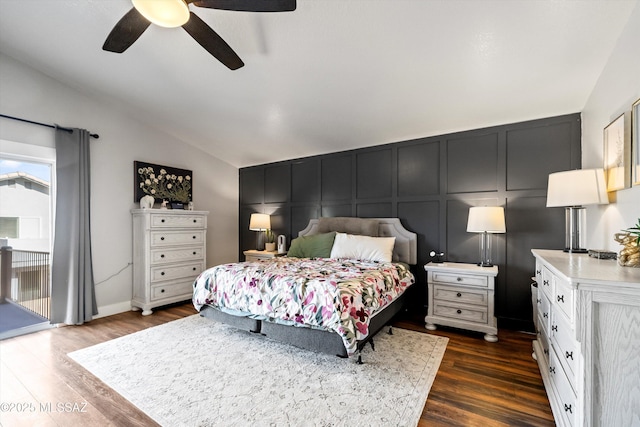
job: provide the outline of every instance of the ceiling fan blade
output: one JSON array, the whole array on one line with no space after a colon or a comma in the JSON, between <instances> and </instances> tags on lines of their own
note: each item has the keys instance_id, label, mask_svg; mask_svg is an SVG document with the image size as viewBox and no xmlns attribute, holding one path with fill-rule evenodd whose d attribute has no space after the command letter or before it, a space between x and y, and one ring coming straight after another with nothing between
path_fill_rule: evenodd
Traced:
<instances>
[{"instance_id":1,"label":"ceiling fan blade","mask_svg":"<svg viewBox=\"0 0 640 427\"><path fill-rule=\"evenodd\" d=\"M145 18L133 7L129 12L126 13L114 27L108 36L103 46L103 50L109 51L117 53L122 53L134 43L149 26L150 22Z\"/></svg>"},{"instance_id":2,"label":"ceiling fan blade","mask_svg":"<svg viewBox=\"0 0 640 427\"><path fill-rule=\"evenodd\" d=\"M192 3L199 7L235 11L262 12L281 12L294 11L296 8L296 0L197 0Z\"/></svg>"},{"instance_id":3,"label":"ceiling fan blade","mask_svg":"<svg viewBox=\"0 0 640 427\"><path fill-rule=\"evenodd\" d=\"M182 26L198 43L223 64L233 71L245 65L239 57L227 43L210 27L194 13L190 12L190 20Z\"/></svg>"}]
</instances>

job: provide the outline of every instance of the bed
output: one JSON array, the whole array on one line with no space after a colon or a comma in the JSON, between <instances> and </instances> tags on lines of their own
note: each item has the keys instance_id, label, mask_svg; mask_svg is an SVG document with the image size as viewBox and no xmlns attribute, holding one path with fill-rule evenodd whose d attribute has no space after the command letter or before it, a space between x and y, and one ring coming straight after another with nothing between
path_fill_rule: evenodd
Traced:
<instances>
[{"instance_id":1,"label":"bed","mask_svg":"<svg viewBox=\"0 0 640 427\"><path fill-rule=\"evenodd\" d=\"M202 316L306 349L348 357L358 354L364 345L379 331L401 310L407 296L407 289L416 282L409 266L417 264L417 235L404 228L398 218L321 218L312 220L293 242L287 256L265 260L218 265L205 271L194 282L193 304Z\"/></svg>"}]
</instances>

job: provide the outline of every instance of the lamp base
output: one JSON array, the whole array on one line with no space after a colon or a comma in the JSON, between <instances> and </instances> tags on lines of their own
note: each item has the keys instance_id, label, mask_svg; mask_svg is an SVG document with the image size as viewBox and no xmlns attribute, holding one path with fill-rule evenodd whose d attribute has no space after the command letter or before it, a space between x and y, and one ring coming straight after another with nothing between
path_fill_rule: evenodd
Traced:
<instances>
[{"instance_id":1,"label":"lamp base","mask_svg":"<svg viewBox=\"0 0 640 427\"><path fill-rule=\"evenodd\" d=\"M477 263L476 265L482 267L491 267L495 266L491 263L487 262L479 262L481 263Z\"/></svg>"},{"instance_id":2,"label":"lamp base","mask_svg":"<svg viewBox=\"0 0 640 427\"><path fill-rule=\"evenodd\" d=\"M562 251L569 253L588 253L588 250L586 249L580 248L574 249L576 248L566 248Z\"/></svg>"}]
</instances>

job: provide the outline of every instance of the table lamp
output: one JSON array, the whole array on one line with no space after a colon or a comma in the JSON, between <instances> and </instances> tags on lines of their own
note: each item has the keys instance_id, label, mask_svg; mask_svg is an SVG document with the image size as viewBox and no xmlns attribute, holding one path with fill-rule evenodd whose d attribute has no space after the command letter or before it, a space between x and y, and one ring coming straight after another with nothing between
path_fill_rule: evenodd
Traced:
<instances>
[{"instance_id":1,"label":"table lamp","mask_svg":"<svg viewBox=\"0 0 640 427\"><path fill-rule=\"evenodd\" d=\"M256 250L264 250L264 243L261 243L263 232L271 228L270 220L270 216L268 214L252 213L250 219L249 229L252 231L257 231L258 233L256 237Z\"/></svg>"},{"instance_id":2,"label":"table lamp","mask_svg":"<svg viewBox=\"0 0 640 427\"><path fill-rule=\"evenodd\" d=\"M496 233L505 233L505 219L503 207L470 207L469 212L467 228L467 232L482 233L480 237L479 252L481 261L477 265L484 267L489 267L493 266L492 262L491 239L491 234Z\"/></svg>"}]
</instances>

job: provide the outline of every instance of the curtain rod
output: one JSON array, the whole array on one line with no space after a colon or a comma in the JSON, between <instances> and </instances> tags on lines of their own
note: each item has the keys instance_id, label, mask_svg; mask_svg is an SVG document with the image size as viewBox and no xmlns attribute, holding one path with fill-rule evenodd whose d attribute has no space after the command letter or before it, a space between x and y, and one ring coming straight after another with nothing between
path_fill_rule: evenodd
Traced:
<instances>
[{"instance_id":1,"label":"curtain rod","mask_svg":"<svg viewBox=\"0 0 640 427\"><path fill-rule=\"evenodd\" d=\"M29 120L11 116L3 114L0 114L0 117L19 121L37 125L51 128L55 129L57 128L66 131L70 133L73 132L73 129L48 124ZM99 136L100 135L96 134L90 133L90 136L98 140Z\"/></svg>"}]
</instances>

